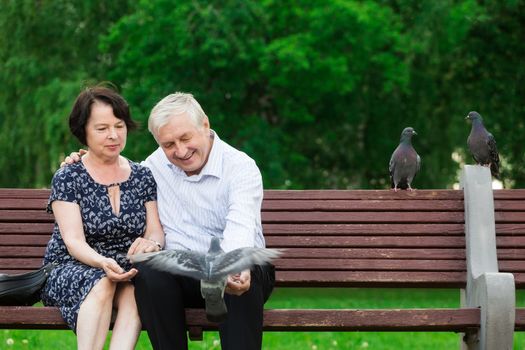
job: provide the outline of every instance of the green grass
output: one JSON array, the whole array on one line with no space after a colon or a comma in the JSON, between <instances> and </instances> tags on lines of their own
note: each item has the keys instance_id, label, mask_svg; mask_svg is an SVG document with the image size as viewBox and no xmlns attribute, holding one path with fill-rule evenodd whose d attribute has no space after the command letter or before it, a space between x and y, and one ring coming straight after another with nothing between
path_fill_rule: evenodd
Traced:
<instances>
[{"instance_id":1,"label":"green grass","mask_svg":"<svg viewBox=\"0 0 525 350\"><path fill-rule=\"evenodd\" d=\"M450 290L364 289L276 289L265 307L270 308L400 308L455 307L459 306L459 291ZM459 336L453 333L403 332L266 332L264 336L263 349L270 350L291 349L296 350L365 349L376 350L399 349L423 350L436 349L459 349ZM74 349L76 345L75 335L70 331L50 331L0 330L0 349L44 349ZM190 350L201 350L220 349L218 332L206 332L203 341L190 343ZM525 349L525 333L516 333L514 343L514 350ZM135 349L143 350L151 349L147 335L143 332ZM517 305L525 308L525 292L517 292Z\"/></svg>"}]
</instances>

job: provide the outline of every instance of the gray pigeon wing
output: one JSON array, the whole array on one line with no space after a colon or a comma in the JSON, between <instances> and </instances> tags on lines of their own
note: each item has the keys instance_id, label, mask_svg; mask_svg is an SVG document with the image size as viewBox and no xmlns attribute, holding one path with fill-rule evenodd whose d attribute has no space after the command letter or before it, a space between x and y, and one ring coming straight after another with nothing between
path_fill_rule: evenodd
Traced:
<instances>
[{"instance_id":1,"label":"gray pigeon wing","mask_svg":"<svg viewBox=\"0 0 525 350\"><path fill-rule=\"evenodd\" d=\"M397 151L397 147L396 150L392 153L391 158L389 164L389 172L391 177L393 177L393 175L395 167L396 162L395 161L395 156Z\"/></svg>"},{"instance_id":2,"label":"gray pigeon wing","mask_svg":"<svg viewBox=\"0 0 525 350\"><path fill-rule=\"evenodd\" d=\"M212 267L211 275L215 277L224 276L237 273L250 268L254 265L261 265L267 263L281 255L281 251L276 249L258 248L247 247L233 250L233 251L217 256Z\"/></svg>"},{"instance_id":3,"label":"gray pigeon wing","mask_svg":"<svg viewBox=\"0 0 525 350\"><path fill-rule=\"evenodd\" d=\"M191 277L195 279L202 279L206 278L206 265L204 255L200 253L183 250L166 250L158 252L133 255L130 260L133 262L145 261L149 266L158 270L168 272L177 275L181 275ZM145 257L147 259L143 259L145 255L150 255Z\"/></svg>"},{"instance_id":4,"label":"gray pigeon wing","mask_svg":"<svg viewBox=\"0 0 525 350\"><path fill-rule=\"evenodd\" d=\"M416 173L419 172L421 165L421 159L419 155L417 155L417 162ZM415 174L414 175L415 177Z\"/></svg>"},{"instance_id":5,"label":"gray pigeon wing","mask_svg":"<svg viewBox=\"0 0 525 350\"><path fill-rule=\"evenodd\" d=\"M489 149L490 158L491 164L491 169L493 173L496 177L499 173L499 165L500 161L496 143L495 139L491 133L488 133L487 142Z\"/></svg>"},{"instance_id":6,"label":"gray pigeon wing","mask_svg":"<svg viewBox=\"0 0 525 350\"><path fill-rule=\"evenodd\" d=\"M395 174L396 162L397 154L399 150L399 147L397 147L392 154L391 157L389 164L389 171L391 182L391 187L394 188L395 184L400 180L394 178Z\"/></svg>"}]
</instances>

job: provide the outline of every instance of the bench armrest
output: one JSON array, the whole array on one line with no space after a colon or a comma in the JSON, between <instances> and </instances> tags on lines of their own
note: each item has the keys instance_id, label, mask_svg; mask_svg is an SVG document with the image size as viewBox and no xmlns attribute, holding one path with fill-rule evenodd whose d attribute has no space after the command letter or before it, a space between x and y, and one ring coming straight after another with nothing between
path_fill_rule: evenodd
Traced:
<instances>
[{"instance_id":1,"label":"bench armrest","mask_svg":"<svg viewBox=\"0 0 525 350\"><path fill-rule=\"evenodd\" d=\"M492 191L492 180L490 169L486 167L465 165L462 175L462 185L464 192L465 220L465 229L467 272L467 286L465 294L465 304L469 307L481 307L481 326L478 334L466 336L464 348L471 349L512 349L513 341L515 314L515 289L514 276L509 273L500 273L498 269L493 192Z\"/></svg>"}]
</instances>

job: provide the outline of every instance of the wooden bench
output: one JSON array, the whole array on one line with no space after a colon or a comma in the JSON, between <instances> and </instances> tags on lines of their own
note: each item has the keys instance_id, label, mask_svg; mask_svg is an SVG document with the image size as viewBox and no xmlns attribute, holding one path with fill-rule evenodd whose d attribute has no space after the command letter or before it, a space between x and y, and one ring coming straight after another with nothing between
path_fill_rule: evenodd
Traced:
<instances>
[{"instance_id":1,"label":"wooden bench","mask_svg":"<svg viewBox=\"0 0 525 350\"><path fill-rule=\"evenodd\" d=\"M418 190L413 192L382 190L319 190L291 191L266 190L262 213L263 226L268 248L286 248L284 256L276 261L276 287L446 288L466 290L468 265L465 235L464 192L460 190ZM264 329L268 331L422 331L466 333L471 341L478 345L485 312L477 305L459 308L397 309L271 309L265 310ZM0 273L18 273L39 268L52 229L53 217L43 211L50 191L31 189L0 189ZM502 258L502 270L516 273L517 286L525 285L525 276L517 259L523 259L514 242L515 236L523 245L525 239L515 234L525 234L525 224L515 225L514 209L522 207L518 199L507 200L509 191L498 191L496 197L499 254ZM66 329L65 325L57 309L52 307L0 307L0 328L39 329ZM199 338L204 330L214 330L216 326L207 322L202 310L189 309L186 314L190 338ZM525 325L525 319L519 316L515 328L522 330Z\"/></svg>"}]
</instances>

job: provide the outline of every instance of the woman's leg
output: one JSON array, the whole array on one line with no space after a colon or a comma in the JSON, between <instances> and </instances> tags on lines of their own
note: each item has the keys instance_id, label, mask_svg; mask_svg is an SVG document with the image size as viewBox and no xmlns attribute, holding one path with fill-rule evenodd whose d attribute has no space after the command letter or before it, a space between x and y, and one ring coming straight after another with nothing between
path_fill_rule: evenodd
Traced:
<instances>
[{"instance_id":1,"label":"woman's leg","mask_svg":"<svg viewBox=\"0 0 525 350\"><path fill-rule=\"evenodd\" d=\"M134 349L141 329L141 324L134 295L134 286L129 282L122 282L117 285L117 289L115 294L114 305L117 309L117 316L114 325L110 345L110 349Z\"/></svg>"},{"instance_id":2,"label":"woman's leg","mask_svg":"<svg viewBox=\"0 0 525 350\"><path fill-rule=\"evenodd\" d=\"M108 278L104 277L93 287L80 307L76 327L78 349L83 350L102 349L104 345L109 328L111 319L113 300L115 292L116 284L110 281Z\"/></svg>"}]
</instances>

